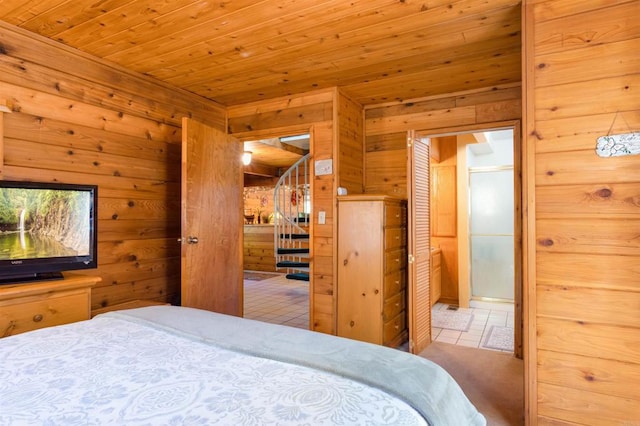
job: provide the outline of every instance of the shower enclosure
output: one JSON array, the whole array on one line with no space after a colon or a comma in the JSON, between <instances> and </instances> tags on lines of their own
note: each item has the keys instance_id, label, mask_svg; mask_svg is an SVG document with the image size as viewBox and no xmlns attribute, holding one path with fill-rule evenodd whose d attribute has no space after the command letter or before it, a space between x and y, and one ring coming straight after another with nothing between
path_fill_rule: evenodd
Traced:
<instances>
[{"instance_id":1,"label":"shower enclosure","mask_svg":"<svg viewBox=\"0 0 640 426\"><path fill-rule=\"evenodd\" d=\"M514 187L513 168L509 166L498 166L496 167L469 168L469 192L471 276L471 299L485 299L514 301Z\"/></svg>"}]
</instances>

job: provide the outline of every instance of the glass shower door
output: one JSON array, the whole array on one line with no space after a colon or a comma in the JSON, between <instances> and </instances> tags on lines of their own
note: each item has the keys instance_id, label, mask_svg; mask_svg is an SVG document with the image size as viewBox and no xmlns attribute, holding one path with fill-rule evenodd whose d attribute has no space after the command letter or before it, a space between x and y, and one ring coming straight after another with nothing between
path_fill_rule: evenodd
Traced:
<instances>
[{"instance_id":1,"label":"glass shower door","mask_svg":"<svg viewBox=\"0 0 640 426\"><path fill-rule=\"evenodd\" d=\"M513 301L514 297L514 185L513 169L509 167L494 167L490 168L469 168L470 223L471 297L477 299L496 299L508 301Z\"/></svg>"}]
</instances>

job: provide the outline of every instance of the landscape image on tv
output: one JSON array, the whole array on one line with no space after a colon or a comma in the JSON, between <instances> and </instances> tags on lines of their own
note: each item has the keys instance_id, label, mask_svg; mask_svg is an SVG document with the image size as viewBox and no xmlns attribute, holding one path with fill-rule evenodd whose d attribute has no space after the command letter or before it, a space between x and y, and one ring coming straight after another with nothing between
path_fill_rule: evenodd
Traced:
<instances>
[{"instance_id":1,"label":"landscape image on tv","mask_svg":"<svg viewBox=\"0 0 640 426\"><path fill-rule=\"evenodd\" d=\"M23 188L0 188L0 260L27 259L78 256L90 255L90 224L91 194L86 191L58 190Z\"/></svg>"}]
</instances>

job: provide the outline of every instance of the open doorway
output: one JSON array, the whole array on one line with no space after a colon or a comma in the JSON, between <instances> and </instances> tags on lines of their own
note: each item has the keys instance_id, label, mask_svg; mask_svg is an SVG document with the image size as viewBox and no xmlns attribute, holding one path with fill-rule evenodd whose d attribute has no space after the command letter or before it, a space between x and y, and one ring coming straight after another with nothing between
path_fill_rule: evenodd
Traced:
<instances>
[{"instance_id":1,"label":"open doorway","mask_svg":"<svg viewBox=\"0 0 640 426\"><path fill-rule=\"evenodd\" d=\"M301 182L281 181L282 177L309 152L309 134L300 135L277 137L259 140L244 141L245 155L251 159L244 165L244 247L243 251L244 281L244 317L257 320L307 329L309 325L309 282L302 271L279 267L280 260L276 256L281 248L276 237L279 232L282 216L291 216L291 210L283 212L278 192L285 192L288 203L295 198L295 202L300 201L300 207L306 207L305 201L308 197L308 190ZM296 223L303 221L296 213ZM303 228L307 224L299 223Z\"/></svg>"},{"instance_id":2,"label":"open doorway","mask_svg":"<svg viewBox=\"0 0 640 426\"><path fill-rule=\"evenodd\" d=\"M430 168L431 183L430 200L432 264L432 340L465 346L513 353L521 358L521 279L520 218L519 143L515 129L511 127L468 131L443 135L419 135L431 144Z\"/></svg>"}]
</instances>

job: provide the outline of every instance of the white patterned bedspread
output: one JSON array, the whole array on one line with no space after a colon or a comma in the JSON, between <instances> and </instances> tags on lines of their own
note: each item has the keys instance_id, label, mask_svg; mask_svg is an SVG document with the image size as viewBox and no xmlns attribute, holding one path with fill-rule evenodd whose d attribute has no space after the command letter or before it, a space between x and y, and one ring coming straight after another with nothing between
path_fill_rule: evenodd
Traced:
<instances>
[{"instance_id":1,"label":"white patterned bedspread","mask_svg":"<svg viewBox=\"0 0 640 426\"><path fill-rule=\"evenodd\" d=\"M99 316L90 321L44 329L0 340L0 425L259 425L263 424L276 425L418 425L427 423L416 411L404 402L382 391L348 379L302 366L289 364L230 351L114 317Z\"/></svg>"}]
</instances>

